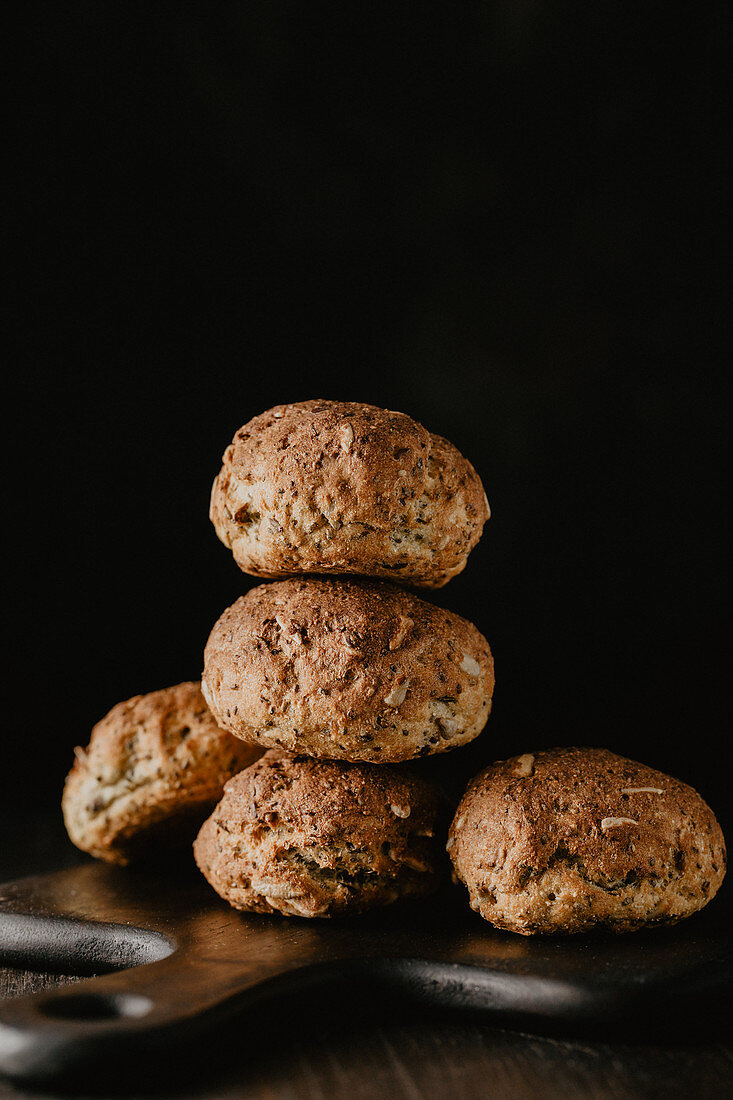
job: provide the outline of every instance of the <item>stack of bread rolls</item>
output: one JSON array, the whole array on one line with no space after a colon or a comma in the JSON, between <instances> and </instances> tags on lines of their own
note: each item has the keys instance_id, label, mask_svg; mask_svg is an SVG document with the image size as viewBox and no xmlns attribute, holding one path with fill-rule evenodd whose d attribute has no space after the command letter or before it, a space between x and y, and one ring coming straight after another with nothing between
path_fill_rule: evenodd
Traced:
<instances>
[{"instance_id":1,"label":"stack of bread rolls","mask_svg":"<svg viewBox=\"0 0 733 1100\"><path fill-rule=\"evenodd\" d=\"M206 644L201 684L184 684L119 704L97 725L68 777L62 802L69 835L78 846L102 859L124 864L207 816L193 845L197 865L218 894L239 910L322 918L429 895L442 882L446 847L474 909L495 926L524 934L582 930L604 925L619 931L678 920L704 905L720 886L726 864L722 834L712 813L694 789L601 749L568 749L526 754L492 765L470 783L446 837L445 796L409 763L465 745L481 733L491 709L495 670L488 642L472 623L421 598L414 589L439 588L463 570L490 513L477 472L453 445L404 415L363 404L319 400L275 407L238 430L212 487L211 520L242 571L268 580L237 599L218 619Z\"/></svg>"}]
</instances>

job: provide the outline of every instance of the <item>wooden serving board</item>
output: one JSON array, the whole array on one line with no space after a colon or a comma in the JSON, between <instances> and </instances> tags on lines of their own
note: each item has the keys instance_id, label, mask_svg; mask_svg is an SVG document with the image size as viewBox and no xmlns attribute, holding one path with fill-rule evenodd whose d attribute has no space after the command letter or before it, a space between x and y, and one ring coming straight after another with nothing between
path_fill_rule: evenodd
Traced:
<instances>
[{"instance_id":1,"label":"wooden serving board","mask_svg":"<svg viewBox=\"0 0 733 1100\"><path fill-rule=\"evenodd\" d=\"M348 1011L349 997L367 987L382 997L397 994L436 1006L485 1013L499 1025L543 1031L561 1028L572 1033L600 1027L603 1033L649 1035L652 1025L689 1030L703 1014L709 1020L732 986L733 961L728 940L729 905L721 898L700 914L675 927L621 936L600 935L560 938L526 938L494 930L469 910L461 890L448 891L435 901L390 908L364 917L324 921L239 914L218 899L194 868L166 878L155 872L123 869L90 862L68 871L13 882L0 887L0 964L94 976L85 981L6 1002L0 1009L0 1072L19 1078L46 1079L116 1064L144 1053L171 1051L238 1013L245 1022L302 990L335 987Z\"/></svg>"}]
</instances>

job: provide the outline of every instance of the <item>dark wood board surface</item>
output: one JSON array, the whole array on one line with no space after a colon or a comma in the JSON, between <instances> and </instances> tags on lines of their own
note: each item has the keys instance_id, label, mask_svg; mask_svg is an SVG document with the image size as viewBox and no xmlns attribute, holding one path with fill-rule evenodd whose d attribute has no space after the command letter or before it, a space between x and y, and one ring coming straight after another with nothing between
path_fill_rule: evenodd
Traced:
<instances>
[{"instance_id":1,"label":"dark wood board surface","mask_svg":"<svg viewBox=\"0 0 733 1100\"><path fill-rule=\"evenodd\" d=\"M185 1049L165 1053L163 1073L122 1087L126 1095L170 1093L177 1095L360 1096L480 1096L491 1079L493 1095L605 1096L699 1095L700 1080L715 1081L715 1096L731 1092L731 1057L721 1040L721 1013L713 1010L713 994L720 989L725 963L725 901L676 929L614 939L535 941L496 933L460 906L460 893L446 899L427 924L407 909L362 920L308 924L237 915L221 904L193 877L177 876L180 905L191 913L188 931L176 929L175 904L166 911L156 902L155 885L136 874L85 863L70 874L45 881L45 911L128 921L146 908L154 918L133 923L155 929L179 943L178 950L147 971L179 966L187 934L200 957L201 940L220 945L188 970L188 984L178 999L195 1018L206 986L211 997L210 959L227 974L227 991L242 981L241 960L231 954L245 932L261 973L262 955L276 951L278 974L314 951L322 964L357 957L353 944L358 937L362 955L372 960L404 949L407 929L413 958L430 957L454 969L450 976L439 972L437 980L452 989L427 998L433 1006L447 1003L466 1009L465 989L454 968L474 965L481 954L507 975L541 971L572 977L573 954L593 978L583 1012L602 1002L592 987L619 975L638 1000L621 998L622 1014L589 1012L597 1026L590 1041L580 1019L564 1019L564 1035L551 1038L499 1030L494 1024L507 1022L505 1010L491 1018L491 1004L475 1014L437 1011L425 1003L425 973L417 982L387 981L378 964L343 974L339 984L313 990L307 982L284 1003L241 1004L229 1023L220 1015L213 1033L192 1034ZM5 972L5 986L10 994L60 983L58 976L19 969ZM56 954L57 963L69 971L106 970L104 936L97 960ZM109 973L107 991L139 989L147 968ZM674 980L650 998L648 975L656 969ZM629 984L633 960L645 957L646 979ZM100 1007L79 1001L77 985L64 987L77 998L73 1016ZM702 997L696 1006L679 991L690 979ZM141 995L165 1000L163 984L158 980ZM34 1095L30 1090L7 1083L7 1095ZM133 1054L123 1060L120 1072L135 1074ZM132 936L132 951L149 950L149 942ZM100 1079L91 1095L105 1095L111 1084ZM23 911L22 890L9 907ZM122 1021L134 1031L141 1021L132 1016ZM169 899L176 893L171 883L160 887ZM60 1026L78 1026L80 1021L66 1016ZM268 991L280 997L294 985ZM548 1031L536 1018L532 1030ZM119 1022L109 1017L98 1028ZM552 1004L559 987L551 984Z\"/></svg>"}]
</instances>

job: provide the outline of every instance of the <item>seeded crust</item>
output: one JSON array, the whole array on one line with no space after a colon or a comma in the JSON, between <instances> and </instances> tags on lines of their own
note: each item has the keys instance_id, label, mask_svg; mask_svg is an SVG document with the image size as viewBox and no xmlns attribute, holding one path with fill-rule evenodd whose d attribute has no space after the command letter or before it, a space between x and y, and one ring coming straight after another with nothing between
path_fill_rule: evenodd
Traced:
<instances>
[{"instance_id":1,"label":"seeded crust","mask_svg":"<svg viewBox=\"0 0 733 1100\"><path fill-rule=\"evenodd\" d=\"M408 416L361 403L315 400L277 406L245 423L223 455L223 466L213 485L209 515L221 541L230 548L242 571L268 579L303 573L349 573L386 578L424 587L440 587L463 570L490 514L482 483L472 466L449 441L432 434Z\"/></svg>"},{"instance_id":2,"label":"seeded crust","mask_svg":"<svg viewBox=\"0 0 733 1100\"><path fill-rule=\"evenodd\" d=\"M601 927L624 933L652 925L673 924L703 907L716 893L725 875L726 853L722 832L710 808L693 788L656 770L598 748L564 748L529 754L492 764L470 782L451 825L447 847L459 879L468 886L471 907L496 927L527 935L538 933L577 933Z\"/></svg>"},{"instance_id":3,"label":"seeded crust","mask_svg":"<svg viewBox=\"0 0 733 1100\"><path fill-rule=\"evenodd\" d=\"M207 707L198 682L189 682L120 702L93 729L87 749L77 748L75 763L66 781L61 804L69 837L77 847L107 862L125 864L144 854L151 845L175 838L181 830L197 828L220 796L226 780L259 757L262 749L235 739L217 726Z\"/></svg>"},{"instance_id":4,"label":"seeded crust","mask_svg":"<svg viewBox=\"0 0 733 1100\"><path fill-rule=\"evenodd\" d=\"M456 615L427 603L411 593L381 582L300 578L258 586L240 598L217 620L206 646L202 691L219 725L247 741L319 757L353 761L396 762L449 750L471 741L481 732L490 711L494 681L493 662L487 641L472 624Z\"/></svg>"},{"instance_id":5,"label":"seeded crust","mask_svg":"<svg viewBox=\"0 0 733 1100\"><path fill-rule=\"evenodd\" d=\"M193 847L197 865L216 892L236 909L304 917L326 917L359 912L411 897L423 897L439 886L444 857L436 835L444 801L436 788L403 769L320 760L272 750L226 784L222 800L201 829Z\"/></svg>"}]
</instances>

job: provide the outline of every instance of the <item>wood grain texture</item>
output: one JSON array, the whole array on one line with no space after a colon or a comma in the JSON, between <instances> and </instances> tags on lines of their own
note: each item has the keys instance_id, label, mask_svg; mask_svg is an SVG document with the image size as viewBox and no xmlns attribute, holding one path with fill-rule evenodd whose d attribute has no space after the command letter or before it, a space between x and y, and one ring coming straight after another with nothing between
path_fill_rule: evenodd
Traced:
<instances>
[{"instance_id":1,"label":"wood grain texture","mask_svg":"<svg viewBox=\"0 0 733 1100\"><path fill-rule=\"evenodd\" d=\"M650 1097L726 1097L733 1086L733 1061L730 1050L718 1045L691 1048L593 1044L557 1041L444 1019L389 1019L383 1024L361 1019L352 1024L332 1018L316 1025L305 1020L294 1037L280 1035L278 1042L227 1035L209 1051L210 1061L176 1074L169 1065L162 1081L132 1074L121 1086L120 1094L145 1100L171 1094L183 1100L228 1100L235 1097L280 1100L373 1100L378 1097L399 1100L475 1100L489 1096L511 1100L538 1097L553 1100L633 1100ZM0 1082L0 1096L39 1099L49 1093L28 1091ZM75 1093L82 1100L103 1094L92 1091Z\"/></svg>"},{"instance_id":2,"label":"wood grain texture","mask_svg":"<svg viewBox=\"0 0 733 1100\"><path fill-rule=\"evenodd\" d=\"M178 1068L168 1062L157 1079L132 1070L117 1094L141 1099L171 1094L184 1100L237 1097L282 1100L362 1100L427 1097L441 1100L486 1097L594 1098L699 1097L733 1095L733 1055L730 1048L719 1043L610 1044L562 1041L499 1030L477 1022L387 1004L379 1020L345 998L337 1004L294 1003L291 1016L260 1020L257 1029L244 1035L234 1026L224 1028L207 1048L204 1060L197 1051ZM39 821L26 824L25 835L40 834L46 842L29 842L34 872L76 861L59 830ZM37 972L0 970L0 994L8 998L74 980ZM34 1098L49 1095L0 1082L0 1096ZM0 877L18 874L17 860L0 858ZM103 1094L90 1089L89 1098Z\"/></svg>"}]
</instances>

